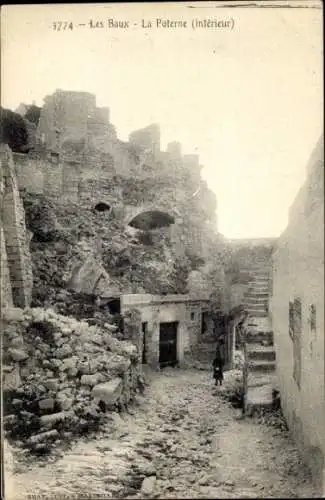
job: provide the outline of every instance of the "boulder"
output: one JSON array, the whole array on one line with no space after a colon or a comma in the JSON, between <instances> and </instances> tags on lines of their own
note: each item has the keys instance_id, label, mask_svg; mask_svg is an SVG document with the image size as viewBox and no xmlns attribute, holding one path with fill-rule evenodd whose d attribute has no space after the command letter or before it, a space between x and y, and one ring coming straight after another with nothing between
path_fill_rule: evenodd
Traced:
<instances>
[{"instance_id":1,"label":"boulder","mask_svg":"<svg viewBox=\"0 0 325 500\"><path fill-rule=\"evenodd\" d=\"M59 399L58 402L60 406L61 410L65 411L70 410L70 409L72 406L74 401L73 398L65 397L63 397Z\"/></svg>"},{"instance_id":2,"label":"boulder","mask_svg":"<svg viewBox=\"0 0 325 500\"><path fill-rule=\"evenodd\" d=\"M151 477L147 477L143 480L141 488L141 493L146 496L148 496L152 495L153 492L156 484L156 476L149 476Z\"/></svg>"},{"instance_id":3,"label":"boulder","mask_svg":"<svg viewBox=\"0 0 325 500\"><path fill-rule=\"evenodd\" d=\"M70 345L68 344L64 344L62 347L57 350L56 355L59 359L65 358L71 355L72 353L72 349Z\"/></svg>"},{"instance_id":4,"label":"boulder","mask_svg":"<svg viewBox=\"0 0 325 500\"><path fill-rule=\"evenodd\" d=\"M45 398L47 399L40 400L39 403L39 408L43 410L53 410L55 402L53 398Z\"/></svg>"},{"instance_id":5,"label":"boulder","mask_svg":"<svg viewBox=\"0 0 325 500\"><path fill-rule=\"evenodd\" d=\"M76 368L76 366L78 361L78 357L76 356L72 356L72 357L64 359L60 368L61 371L67 371L67 370Z\"/></svg>"},{"instance_id":6,"label":"boulder","mask_svg":"<svg viewBox=\"0 0 325 500\"><path fill-rule=\"evenodd\" d=\"M96 334L92 336L91 341L96 344L98 345L102 345L103 343L103 339L101 335L97 333Z\"/></svg>"},{"instance_id":7,"label":"boulder","mask_svg":"<svg viewBox=\"0 0 325 500\"><path fill-rule=\"evenodd\" d=\"M13 339L12 339L10 343L12 348L21 348L23 346L24 342L22 337L18 336Z\"/></svg>"},{"instance_id":8,"label":"boulder","mask_svg":"<svg viewBox=\"0 0 325 500\"><path fill-rule=\"evenodd\" d=\"M29 438L27 442L28 445L32 445L49 440L53 440L59 437L59 435L58 431L54 429L54 430L47 431L40 433L37 434Z\"/></svg>"},{"instance_id":9,"label":"boulder","mask_svg":"<svg viewBox=\"0 0 325 500\"><path fill-rule=\"evenodd\" d=\"M110 381L105 383L99 384L94 387L92 391L92 395L95 401L99 402L100 401L104 402L108 406L115 404L121 395L122 393L123 382L121 378L117 377Z\"/></svg>"},{"instance_id":10,"label":"boulder","mask_svg":"<svg viewBox=\"0 0 325 500\"><path fill-rule=\"evenodd\" d=\"M21 379L19 367L16 365L13 370L7 371L6 371L3 366L3 385L2 387L3 391L7 391L16 390L21 384Z\"/></svg>"},{"instance_id":11,"label":"boulder","mask_svg":"<svg viewBox=\"0 0 325 500\"><path fill-rule=\"evenodd\" d=\"M99 375L97 372L96 374L90 375L82 375L81 379L80 381L82 385L93 386L94 386L98 383L99 379Z\"/></svg>"},{"instance_id":12,"label":"boulder","mask_svg":"<svg viewBox=\"0 0 325 500\"><path fill-rule=\"evenodd\" d=\"M27 353L24 351L20 349L9 348L8 351L8 352L14 361L18 361L17 362L26 360L29 357Z\"/></svg>"},{"instance_id":13,"label":"boulder","mask_svg":"<svg viewBox=\"0 0 325 500\"><path fill-rule=\"evenodd\" d=\"M40 417L40 422L43 427L47 428L51 427L57 423L57 422L62 421L68 419L72 419L75 417L75 413L72 411L63 411L54 414L46 415Z\"/></svg>"},{"instance_id":14,"label":"boulder","mask_svg":"<svg viewBox=\"0 0 325 500\"><path fill-rule=\"evenodd\" d=\"M10 307L3 310L2 315L3 320L10 321L23 321L24 319L24 310L20 308L18 308Z\"/></svg>"}]
</instances>

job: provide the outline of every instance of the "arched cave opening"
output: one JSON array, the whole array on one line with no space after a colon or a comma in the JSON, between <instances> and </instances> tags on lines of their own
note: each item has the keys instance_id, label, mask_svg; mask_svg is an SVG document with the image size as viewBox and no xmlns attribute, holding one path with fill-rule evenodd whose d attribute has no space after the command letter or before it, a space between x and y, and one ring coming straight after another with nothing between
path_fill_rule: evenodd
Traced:
<instances>
[{"instance_id":1,"label":"arched cave opening","mask_svg":"<svg viewBox=\"0 0 325 500\"><path fill-rule=\"evenodd\" d=\"M100 202L95 205L94 210L98 212L106 212L111 210L111 206L108 204L104 202Z\"/></svg>"},{"instance_id":2,"label":"arched cave opening","mask_svg":"<svg viewBox=\"0 0 325 500\"><path fill-rule=\"evenodd\" d=\"M166 227L167 227L175 223L175 218L166 212L161 211L157 210L152 210L148 211L142 212L134 217L129 223L130 226L140 230L145 231Z\"/></svg>"}]
</instances>

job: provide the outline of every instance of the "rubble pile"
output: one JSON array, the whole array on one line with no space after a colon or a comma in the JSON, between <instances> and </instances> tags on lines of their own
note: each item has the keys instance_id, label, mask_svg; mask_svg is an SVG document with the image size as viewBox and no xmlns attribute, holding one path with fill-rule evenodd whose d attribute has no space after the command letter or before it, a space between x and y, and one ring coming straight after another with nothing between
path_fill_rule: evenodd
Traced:
<instances>
[{"instance_id":1,"label":"rubble pile","mask_svg":"<svg viewBox=\"0 0 325 500\"><path fill-rule=\"evenodd\" d=\"M118 327L109 321L104 326L90 325L86 322L59 315L50 309L45 310L40 308L26 309L11 308L3 311L3 388L5 413L4 422L8 438L36 453L44 453L61 440L67 440L74 435L78 435L98 429L104 418L106 410L120 410L127 407L143 383L136 347L129 342L116 340L113 336Z\"/></svg>"},{"instance_id":2,"label":"rubble pile","mask_svg":"<svg viewBox=\"0 0 325 500\"><path fill-rule=\"evenodd\" d=\"M152 231L149 235L140 231L136 233L130 233L119 218L112 212L100 212L78 205L62 206L53 200L49 200L43 195L35 195L22 190L21 194L25 209L27 229L33 234L30 246L33 264L34 287L33 292L33 307L49 307L56 302L56 295L59 289L67 288L72 275L76 269L84 264L89 257L93 255L93 261L104 268L110 279L110 291L122 293L186 293L187 276L191 269L191 262L184 255L182 259L177 258L171 245L169 234L163 228Z\"/></svg>"}]
</instances>

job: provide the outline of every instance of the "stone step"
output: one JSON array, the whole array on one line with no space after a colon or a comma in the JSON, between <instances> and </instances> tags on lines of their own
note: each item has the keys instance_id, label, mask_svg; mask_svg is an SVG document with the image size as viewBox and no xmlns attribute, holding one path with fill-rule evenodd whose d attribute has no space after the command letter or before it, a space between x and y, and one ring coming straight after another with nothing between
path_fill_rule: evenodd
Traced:
<instances>
[{"instance_id":1,"label":"stone step","mask_svg":"<svg viewBox=\"0 0 325 500\"><path fill-rule=\"evenodd\" d=\"M247 345L248 358L252 360L259 360L263 361L264 360L274 361L275 359L275 353L274 346L264 346L260 344L256 343L251 343Z\"/></svg>"},{"instance_id":2,"label":"stone step","mask_svg":"<svg viewBox=\"0 0 325 500\"><path fill-rule=\"evenodd\" d=\"M257 294L253 295L248 294L246 295L245 296L245 301L255 303L259 303L268 302L268 295L264 294L258 295Z\"/></svg>"},{"instance_id":3,"label":"stone step","mask_svg":"<svg viewBox=\"0 0 325 500\"><path fill-rule=\"evenodd\" d=\"M262 372L256 371L258 372L248 372L248 379L247 384L248 388L261 387L261 386L270 385L272 386L272 389L274 389L278 390L278 381L276 372Z\"/></svg>"},{"instance_id":4,"label":"stone step","mask_svg":"<svg viewBox=\"0 0 325 500\"><path fill-rule=\"evenodd\" d=\"M254 315L254 311L261 312L268 312L268 303L251 304L251 303L244 302L244 306L247 311L251 313L250 314Z\"/></svg>"},{"instance_id":5,"label":"stone step","mask_svg":"<svg viewBox=\"0 0 325 500\"><path fill-rule=\"evenodd\" d=\"M265 331L272 331L271 322L269 317L262 317L264 318L251 316L248 319L247 324L250 326L254 326L256 330Z\"/></svg>"},{"instance_id":6,"label":"stone step","mask_svg":"<svg viewBox=\"0 0 325 500\"><path fill-rule=\"evenodd\" d=\"M269 277L267 276L261 276L255 275L253 276L252 277L252 283L260 282L263 283L269 283Z\"/></svg>"},{"instance_id":7,"label":"stone step","mask_svg":"<svg viewBox=\"0 0 325 500\"><path fill-rule=\"evenodd\" d=\"M266 300L264 303L256 303L245 302L246 309L261 311L266 311L267 309L266 310L268 303Z\"/></svg>"},{"instance_id":8,"label":"stone step","mask_svg":"<svg viewBox=\"0 0 325 500\"><path fill-rule=\"evenodd\" d=\"M245 294L245 298L258 298L256 299L268 298L269 294L268 292L258 293L255 292L251 290L250 290Z\"/></svg>"},{"instance_id":9,"label":"stone step","mask_svg":"<svg viewBox=\"0 0 325 500\"><path fill-rule=\"evenodd\" d=\"M247 301L254 303L256 303L267 302L269 299L269 295L267 294L247 294L244 296L244 300Z\"/></svg>"},{"instance_id":10,"label":"stone step","mask_svg":"<svg viewBox=\"0 0 325 500\"><path fill-rule=\"evenodd\" d=\"M257 360L253 359L255 360L250 360L250 365L249 370L251 371L270 372L274 372L276 368L276 364L275 361L263 360Z\"/></svg>"},{"instance_id":11,"label":"stone step","mask_svg":"<svg viewBox=\"0 0 325 500\"><path fill-rule=\"evenodd\" d=\"M268 289L269 289L268 285L257 284L254 284L250 285L250 291L255 293L259 293L263 292L264 293L268 293Z\"/></svg>"},{"instance_id":12,"label":"stone step","mask_svg":"<svg viewBox=\"0 0 325 500\"><path fill-rule=\"evenodd\" d=\"M263 385L265 386L249 388L246 395L245 402L245 413L249 416L253 416L255 412L258 412L262 410L271 409L273 405L273 390L272 385Z\"/></svg>"},{"instance_id":13,"label":"stone step","mask_svg":"<svg viewBox=\"0 0 325 500\"><path fill-rule=\"evenodd\" d=\"M267 311L263 311L253 310L252 308L246 307L246 311L251 315L257 318L268 318L268 313Z\"/></svg>"},{"instance_id":14,"label":"stone step","mask_svg":"<svg viewBox=\"0 0 325 500\"><path fill-rule=\"evenodd\" d=\"M267 344L271 346L273 346L274 343L273 338L273 333L271 332L257 332L252 334L248 335L247 340L247 344L258 344L263 345Z\"/></svg>"},{"instance_id":15,"label":"stone step","mask_svg":"<svg viewBox=\"0 0 325 500\"><path fill-rule=\"evenodd\" d=\"M268 317L268 309L267 307L259 308L253 308L244 304L244 307L247 312L251 315L253 315L256 319L257 317L259 318Z\"/></svg>"},{"instance_id":16,"label":"stone step","mask_svg":"<svg viewBox=\"0 0 325 500\"><path fill-rule=\"evenodd\" d=\"M262 297L266 297L266 299L269 295L268 289L266 286L263 290L261 289L254 288L250 288L250 292L249 296L257 296L258 298Z\"/></svg>"}]
</instances>

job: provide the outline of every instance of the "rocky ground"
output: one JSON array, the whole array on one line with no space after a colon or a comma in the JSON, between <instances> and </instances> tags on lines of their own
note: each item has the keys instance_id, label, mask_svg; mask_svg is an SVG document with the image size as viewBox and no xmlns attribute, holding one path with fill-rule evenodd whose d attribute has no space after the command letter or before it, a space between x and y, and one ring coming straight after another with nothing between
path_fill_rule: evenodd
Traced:
<instances>
[{"instance_id":1,"label":"rocky ground","mask_svg":"<svg viewBox=\"0 0 325 500\"><path fill-rule=\"evenodd\" d=\"M300 463L295 449L286 431L258 424L252 420L240 419L238 412L223 401L208 372L191 370L166 369L161 374L149 374L150 385L146 393L130 413L121 416L114 414L115 424L107 424L107 428L95 437L80 440L53 461L31 462L29 457L22 458L14 464L14 495L12 485L7 475L8 500L34 494L49 497L86 498L221 498L300 498L317 496L306 471Z\"/></svg>"}]
</instances>

